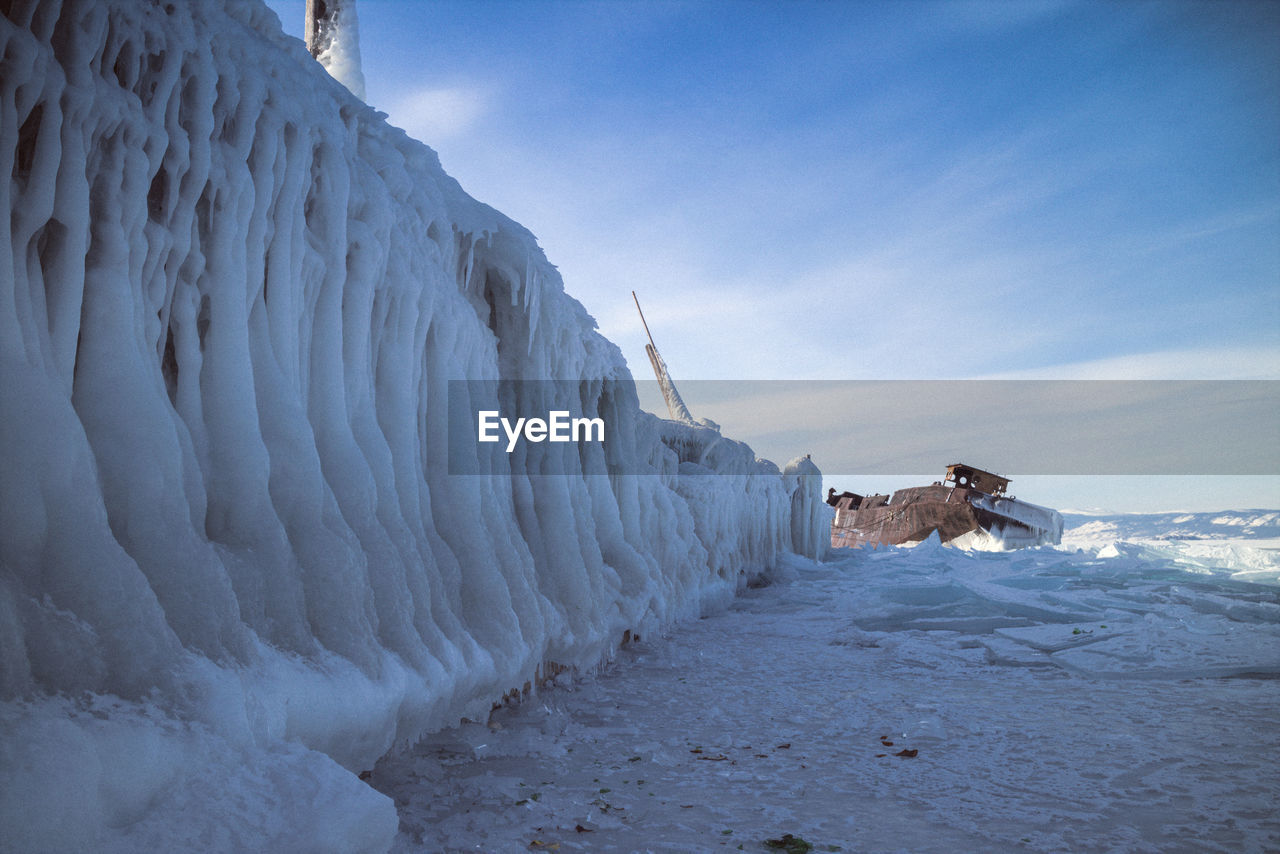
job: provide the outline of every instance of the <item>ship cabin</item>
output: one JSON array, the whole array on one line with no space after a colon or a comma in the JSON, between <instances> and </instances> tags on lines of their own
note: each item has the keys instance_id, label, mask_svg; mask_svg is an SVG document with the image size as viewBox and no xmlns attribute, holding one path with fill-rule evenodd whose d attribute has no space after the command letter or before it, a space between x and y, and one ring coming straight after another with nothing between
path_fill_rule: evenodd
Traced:
<instances>
[{"instance_id":1,"label":"ship cabin","mask_svg":"<svg viewBox=\"0 0 1280 854\"><path fill-rule=\"evenodd\" d=\"M962 464L947 465L946 483L959 487L973 489L994 496L999 496L1004 494L1008 487L1010 480L999 475Z\"/></svg>"},{"instance_id":2,"label":"ship cabin","mask_svg":"<svg viewBox=\"0 0 1280 854\"><path fill-rule=\"evenodd\" d=\"M883 506L888 503L890 496L877 494L869 496L865 496L849 491L837 494L834 488L829 488L826 503L838 509L849 510L869 509L874 507Z\"/></svg>"}]
</instances>

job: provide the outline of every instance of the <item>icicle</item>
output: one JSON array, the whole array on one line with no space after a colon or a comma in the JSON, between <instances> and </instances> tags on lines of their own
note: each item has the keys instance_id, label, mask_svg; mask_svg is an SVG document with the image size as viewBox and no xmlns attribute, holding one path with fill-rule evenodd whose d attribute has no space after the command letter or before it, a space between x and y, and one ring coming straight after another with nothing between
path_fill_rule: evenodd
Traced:
<instances>
[{"instance_id":1,"label":"icicle","mask_svg":"<svg viewBox=\"0 0 1280 854\"><path fill-rule=\"evenodd\" d=\"M462 286L464 291L469 292L471 288L471 277L474 265L475 251L475 239L468 239L467 244L466 257L463 268Z\"/></svg>"},{"instance_id":2,"label":"icicle","mask_svg":"<svg viewBox=\"0 0 1280 854\"><path fill-rule=\"evenodd\" d=\"M529 321L528 348L527 356L532 356L540 317L540 291L541 283L539 279L533 256L530 255L526 268L526 273L524 283L524 309Z\"/></svg>"}]
</instances>

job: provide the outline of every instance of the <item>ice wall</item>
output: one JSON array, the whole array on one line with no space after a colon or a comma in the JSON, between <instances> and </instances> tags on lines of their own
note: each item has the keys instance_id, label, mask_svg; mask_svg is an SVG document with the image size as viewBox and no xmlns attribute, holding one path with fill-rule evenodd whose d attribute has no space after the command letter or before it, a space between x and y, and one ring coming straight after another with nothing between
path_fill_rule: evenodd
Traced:
<instances>
[{"instance_id":1,"label":"ice wall","mask_svg":"<svg viewBox=\"0 0 1280 854\"><path fill-rule=\"evenodd\" d=\"M623 358L564 287L527 230L462 192L428 148L406 137L326 74L265 7L254 1L11 0L0 9L0 213L9 224L0 244L0 802L0 846L16 850L383 850L397 828L393 805L355 777L391 746L464 717L484 717L495 701L565 667L594 666L629 632L644 633L730 593L788 549L816 555L827 537L816 470L801 464L782 475L734 442L682 464L658 420L639 411ZM641 476L537 476L551 448L513 455L510 476L448 476L444 416L449 379L575 379L582 410L599 413L624 440L609 447Z\"/></svg>"}]
</instances>

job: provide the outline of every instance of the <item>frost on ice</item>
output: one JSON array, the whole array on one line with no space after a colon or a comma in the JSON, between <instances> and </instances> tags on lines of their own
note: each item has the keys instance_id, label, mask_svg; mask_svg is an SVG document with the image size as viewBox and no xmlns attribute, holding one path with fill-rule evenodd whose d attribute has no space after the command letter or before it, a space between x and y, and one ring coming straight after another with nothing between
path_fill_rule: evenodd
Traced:
<instances>
[{"instance_id":1,"label":"frost on ice","mask_svg":"<svg viewBox=\"0 0 1280 854\"><path fill-rule=\"evenodd\" d=\"M10 240L0 240L0 645L0 837L19 850L205 849L350 850L386 848L397 827L393 805L354 776L391 747L466 717L484 717L494 701L564 667L593 667L630 631L641 634L730 594L785 552L821 553L828 521L815 467L801 460L781 472L719 434L696 442L638 408L623 358L572 298L525 228L465 195L428 148L408 138L328 76L261 3L14 1L0 22L0 201ZM627 440L613 451L649 475L536 477L542 456L519 456L509 477L449 477L444 418L449 379L565 379L580 379L578 408L601 415Z\"/></svg>"},{"instance_id":2,"label":"frost on ice","mask_svg":"<svg viewBox=\"0 0 1280 854\"><path fill-rule=\"evenodd\" d=\"M365 100L365 85L360 56L358 20L354 0L308 0L306 11L306 42L310 51L332 76L347 87L358 99Z\"/></svg>"}]
</instances>

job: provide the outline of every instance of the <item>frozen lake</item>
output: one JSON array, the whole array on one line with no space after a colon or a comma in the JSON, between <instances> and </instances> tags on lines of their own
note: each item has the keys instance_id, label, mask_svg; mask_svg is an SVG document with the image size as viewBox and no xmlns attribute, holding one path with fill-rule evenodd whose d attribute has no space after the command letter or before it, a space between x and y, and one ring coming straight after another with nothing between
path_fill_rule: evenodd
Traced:
<instances>
[{"instance_id":1,"label":"frozen lake","mask_svg":"<svg viewBox=\"0 0 1280 854\"><path fill-rule=\"evenodd\" d=\"M371 782L398 802L401 851L642 851L771 850L766 842L791 834L821 851L1242 851L1280 848L1280 821L1274 809L1280 789L1280 604L1273 516L1251 526L1189 517L1177 538L1170 524L1146 518L1072 519L1065 546L1008 553L969 553L936 546L841 554L826 564L792 562L769 586L748 591L727 609L626 648L605 672L544 692L523 705L434 737L409 753L381 761Z\"/></svg>"}]
</instances>

